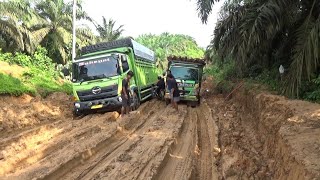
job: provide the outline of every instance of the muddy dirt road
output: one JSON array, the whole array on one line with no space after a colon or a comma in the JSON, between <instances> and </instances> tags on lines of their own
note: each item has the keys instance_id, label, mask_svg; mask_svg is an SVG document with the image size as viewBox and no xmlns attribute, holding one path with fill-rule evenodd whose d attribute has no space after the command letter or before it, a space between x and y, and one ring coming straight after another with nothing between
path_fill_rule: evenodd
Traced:
<instances>
[{"instance_id":1,"label":"muddy dirt road","mask_svg":"<svg viewBox=\"0 0 320 180\"><path fill-rule=\"evenodd\" d=\"M154 100L143 103L138 110L134 112L128 117L120 119L118 113L92 114L75 120L71 117L69 97L63 94L54 94L44 99L35 98L26 96L16 98L10 97L0 97L0 179L32 180L37 179L173 179L181 180L188 179L212 180L217 179L286 179L295 180L320 178L320 105L299 101L291 101L279 96L261 93L247 92L238 92L231 100L226 101L220 96L204 95L202 103L198 108L192 108L181 104L179 113L165 103Z\"/></svg>"},{"instance_id":2,"label":"muddy dirt road","mask_svg":"<svg viewBox=\"0 0 320 180\"><path fill-rule=\"evenodd\" d=\"M162 102L153 100L142 105L137 112L133 112L129 117L119 119L117 113L112 113L89 115L78 120L67 119L52 121L52 123L45 122L36 126L28 127L1 137L0 142L0 175L1 179L218 179L215 156L211 153L217 146L216 127L212 121L211 112L205 104L197 108L191 108L184 105L180 105L180 112L176 113L173 109Z\"/></svg>"}]
</instances>

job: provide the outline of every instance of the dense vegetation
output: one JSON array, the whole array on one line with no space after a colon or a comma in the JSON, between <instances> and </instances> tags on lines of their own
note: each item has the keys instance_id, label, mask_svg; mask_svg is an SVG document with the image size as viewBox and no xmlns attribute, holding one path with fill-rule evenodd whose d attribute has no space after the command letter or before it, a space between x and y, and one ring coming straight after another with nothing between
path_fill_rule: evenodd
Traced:
<instances>
[{"instance_id":1,"label":"dense vegetation","mask_svg":"<svg viewBox=\"0 0 320 180\"><path fill-rule=\"evenodd\" d=\"M58 64L69 64L71 60L72 21L72 5L71 1L57 0L10 0L8 1L0 1L0 63L6 62L13 65L15 64L23 68L16 69L12 66L9 71L0 67L0 94L20 95L24 93L46 95L52 92L59 91L70 93L71 89L70 83L62 80L59 71ZM97 37L87 26L83 25L77 27L77 48L100 41L110 41L119 38L123 30L123 25L117 28L113 20L107 21L103 16L103 21L101 25L93 20L82 10L81 1L78 1L77 8L77 19L94 24L98 33ZM11 75L15 71L24 71L18 75Z\"/></svg>"},{"instance_id":2,"label":"dense vegetation","mask_svg":"<svg viewBox=\"0 0 320 180\"><path fill-rule=\"evenodd\" d=\"M71 61L72 19L72 5L71 1L57 0L11 0L7 1L0 1L0 61L4 61L12 64L16 64L24 68L22 74L18 76L13 76L9 73L4 73L0 71L0 83L5 84L0 90L0 94L6 94L19 95L23 93L39 94L44 95L54 91L70 92L70 84L67 82L61 82L58 71L57 64L65 64L69 65ZM156 52L159 67L166 68L166 55L174 55L194 57L204 57L204 50L198 47L194 39L191 37L183 35L173 35L168 33L164 33L160 35L141 35L136 40L147 46ZM104 41L111 41L120 38L124 30L122 25L116 27L116 23L113 19L108 20L102 16L102 24L89 17L87 13L83 11L80 0L77 5L77 19L86 22L85 24L92 23L96 29L97 36L87 26L83 25L77 27L77 49L86 45Z\"/></svg>"},{"instance_id":3,"label":"dense vegetation","mask_svg":"<svg viewBox=\"0 0 320 180\"><path fill-rule=\"evenodd\" d=\"M22 53L17 53L13 55L12 53L0 53L0 62L2 62L0 69L0 80L1 84L0 89L0 94L20 95L24 93L45 96L53 92L65 92L70 94L72 90L71 84L62 80L58 71L55 71L55 65L50 58L46 55L47 53L46 49L38 47L33 55L29 56ZM8 65L10 69L8 70L5 69L4 65ZM20 65L18 66L12 66L14 65Z\"/></svg>"},{"instance_id":4,"label":"dense vegetation","mask_svg":"<svg viewBox=\"0 0 320 180\"><path fill-rule=\"evenodd\" d=\"M207 50L206 55L213 60L214 64L218 66L234 63L235 72L234 76L242 78L251 78L265 82L274 86L282 92L292 97L308 98L313 100L320 99L319 87L320 53L320 0L306 0L302 1L296 0L229 0L224 5L220 12L220 17L214 32L214 37L210 45ZM199 15L205 24L214 4L214 0L198 0L198 7ZM278 69L281 64L285 67L285 71L283 81L281 81Z\"/></svg>"},{"instance_id":5,"label":"dense vegetation","mask_svg":"<svg viewBox=\"0 0 320 180\"><path fill-rule=\"evenodd\" d=\"M219 20L215 29L213 38L205 53L208 59L211 59L213 66L206 71L217 75L217 79L228 80L235 78L247 78L269 85L273 89L293 97L304 98L319 102L320 96L320 0L315 0L227 0L221 10ZM58 0L9 0L0 2L0 60L26 67L21 79L7 74L1 74L0 79L1 83L7 85L2 87L0 93L21 94L21 92L7 90L15 84L21 88L15 88L24 92L37 93L39 89L45 89L45 92L57 90L62 91L70 91L60 88L56 64L67 64L71 59L72 5L70 1ZM203 57L204 51L198 47L193 38L188 36L164 33L160 35L147 34L139 36L136 40L154 50L158 59L158 67L166 68L166 56L173 55L195 57ZM119 38L124 30L122 26L115 26L116 22L102 17L102 24L98 23L89 17L83 9L79 0L78 4L77 19L91 23L96 27L97 35L89 28L83 25L77 27L77 48L102 41L111 41ZM217 0L197 0L199 15L205 24L214 4ZM278 69L281 64L285 67L284 76L280 78Z\"/></svg>"},{"instance_id":6,"label":"dense vegetation","mask_svg":"<svg viewBox=\"0 0 320 180\"><path fill-rule=\"evenodd\" d=\"M203 58L204 56L204 49L200 48L192 37L185 35L175 34L163 33L159 35L148 34L142 35L140 35L136 40L139 42L143 44L151 49L155 52L157 58L158 66L164 69L167 65L166 57L170 55L183 56L185 56L195 58Z\"/></svg>"},{"instance_id":7,"label":"dense vegetation","mask_svg":"<svg viewBox=\"0 0 320 180\"><path fill-rule=\"evenodd\" d=\"M54 60L54 62L64 64L71 60L72 20L72 1L56 0L10 0L8 1L0 1L0 46L3 52L23 52L32 55L39 45L47 49L49 57ZM103 16L103 24L101 25L90 18L82 8L81 1L78 1L77 14L77 19L94 24L99 35L95 36L91 29L86 25L77 26L77 48L103 40L113 40L119 37L123 31L121 26L117 28L115 25L115 21L111 20L107 22Z\"/></svg>"}]
</instances>

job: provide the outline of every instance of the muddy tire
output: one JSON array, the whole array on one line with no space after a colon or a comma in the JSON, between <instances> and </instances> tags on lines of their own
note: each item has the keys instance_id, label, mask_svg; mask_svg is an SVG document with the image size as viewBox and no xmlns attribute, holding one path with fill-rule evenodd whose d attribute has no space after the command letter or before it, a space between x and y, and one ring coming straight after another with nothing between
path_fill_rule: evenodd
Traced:
<instances>
[{"instance_id":1,"label":"muddy tire","mask_svg":"<svg viewBox=\"0 0 320 180\"><path fill-rule=\"evenodd\" d=\"M76 109L74 109L73 112L73 119L79 118L80 117L84 115L84 113Z\"/></svg>"},{"instance_id":2,"label":"muddy tire","mask_svg":"<svg viewBox=\"0 0 320 180\"><path fill-rule=\"evenodd\" d=\"M167 105L169 105L171 103L170 100L171 99L165 99L166 106Z\"/></svg>"},{"instance_id":3,"label":"muddy tire","mask_svg":"<svg viewBox=\"0 0 320 180\"><path fill-rule=\"evenodd\" d=\"M135 91L132 95L132 109L133 111L138 109L140 105L140 100L136 92Z\"/></svg>"}]
</instances>

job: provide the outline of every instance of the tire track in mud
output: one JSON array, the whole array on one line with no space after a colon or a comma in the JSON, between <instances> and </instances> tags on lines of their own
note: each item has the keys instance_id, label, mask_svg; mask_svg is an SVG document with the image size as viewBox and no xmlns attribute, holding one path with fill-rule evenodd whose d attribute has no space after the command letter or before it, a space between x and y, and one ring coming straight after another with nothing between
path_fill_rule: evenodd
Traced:
<instances>
[{"instance_id":1,"label":"tire track in mud","mask_svg":"<svg viewBox=\"0 0 320 180\"><path fill-rule=\"evenodd\" d=\"M194 165L195 161L195 155L196 151L195 150L197 138L196 136L197 130L197 115L195 109L188 108L187 116L183 123L182 131L169 149L166 157L162 164L162 169L158 173L153 179L160 179L158 180L165 179L191 179L193 172Z\"/></svg>"},{"instance_id":2,"label":"tire track in mud","mask_svg":"<svg viewBox=\"0 0 320 180\"><path fill-rule=\"evenodd\" d=\"M5 171L10 172L15 172L12 174L7 174L8 179L12 179L12 177L17 177L27 179L31 179L35 177L42 178L58 169L71 160L77 158L81 160L91 156L92 152L90 149L109 137L108 134L114 134L117 130L117 126L115 122L108 122L116 120L108 113L105 115L89 115L78 121L69 121L53 128L58 129L63 127L64 130L52 139L47 139L48 142L37 142L41 148L37 149L36 147L32 149L31 156L26 156L27 158L19 160L21 162L17 163L14 163ZM3 163L7 166L0 169L0 171L8 166L8 162L10 162L11 158L4 158ZM41 136L41 130L38 134L33 134L33 137ZM142 105L141 110L144 111L148 103L146 105ZM28 162L21 167L18 163ZM91 138L93 142L90 142ZM27 163L31 161L31 163Z\"/></svg>"},{"instance_id":3,"label":"tire track in mud","mask_svg":"<svg viewBox=\"0 0 320 180\"><path fill-rule=\"evenodd\" d=\"M216 161L214 154L215 148L219 147L218 146L217 132L218 130L212 117L211 110L205 102L196 110L197 118L197 127L198 145L197 145L199 156L198 154L195 173L195 179L205 180L218 179L219 175L217 168Z\"/></svg>"},{"instance_id":4,"label":"tire track in mud","mask_svg":"<svg viewBox=\"0 0 320 180\"><path fill-rule=\"evenodd\" d=\"M79 130L78 128L73 129L74 124L69 124L59 122L54 123L30 130L19 134L10 139L5 139L6 143L2 144L3 147L2 152L5 152L5 160L0 161L0 174L4 174L9 172L13 170L18 171L16 170L22 169L31 165L46 158L59 149L69 143L74 139L80 138L84 136L90 132L92 134L100 130L100 128L96 126L85 126Z\"/></svg>"},{"instance_id":5,"label":"tire track in mud","mask_svg":"<svg viewBox=\"0 0 320 180\"><path fill-rule=\"evenodd\" d=\"M57 177L63 177L67 179L81 179L85 177L89 172L100 166L101 162L128 140L128 137L143 126L147 122L148 118L154 114L154 109L160 108L161 104L155 103L148 107L149 104L147 104L143 107L141 107L143 110L140 109L141 113L140 116L135 117L132 119L126 119L130 121L123 122L125 123L120 123L118 129L121 129L117 133L113 135L100 145L102 147L97 146L98 152L96 156L86 160L86 161L79 165L75 165L71 170L69 165L69 170L67 171L62 167L56 172L47 177L52 177L53 180ZM62 170L66 172L64 173L58 171Z\"/></svg>"},{"instance_id":6,"label":"tire track in mud","mask_svg":"<svg viewBox=\"0 0 320 180\"><path fill-rule=\"evenodd\" d=\"M16 151L25 157L16 159L7 156L0 160L0 164L12 162L10 167L1 173L2 167L0 167L0 177L5 174L4 179L211 179L217 179L214 155L212 153L215 143L215 130L210 109L206 104L196 108L191 108L181 104L179 114L170 106L166 106L163 102L155 101L148 101L129 117L119 120L111 113L90 115L78 120L63 121L45 125L19 133L11 138L2 139L0 142L7 142L1 147L6 148L11 144L18 143L24 137L23 141L27 141L33 138L41 138L37 141L33 141L34 148L21 149ZM50 136L41 136L47 132Z\"/></svg>"},{"instance_id":7,"label":"tire track in mud","mask_svg":"<svg viewBox=\"0 0 320 180\"><path fill-rule=\"evenodd\" d=\"M179 118L180 114L176 114L173 109L167 107L163 111L159 111L149 118L147 123L145 124L138 130L129 136L127 141L113 152L101 162L100 161L99 166L82 178L85 179L150 179L154 172L152 169L160 165L156 157L162 156L162 150L168 146L168 142L173 141L173 137L175 137L181 127L184 118Z\"/></svg>"}]
</instances>

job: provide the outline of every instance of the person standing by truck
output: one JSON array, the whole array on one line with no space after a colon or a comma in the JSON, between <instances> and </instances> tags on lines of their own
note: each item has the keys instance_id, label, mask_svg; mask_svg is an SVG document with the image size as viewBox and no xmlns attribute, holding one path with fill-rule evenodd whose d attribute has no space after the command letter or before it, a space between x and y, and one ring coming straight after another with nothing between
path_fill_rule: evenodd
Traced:
<instances>
[{"instance_id":1,"label":"person standing by truck","mask_svg":"<svg viewBox=\"0 0 320 180\"><path fill-rule=\"evenodd\" d=\"M157 85L156 92L156 93L158 97L159 98L163 97L163 94L161 94L163 90L164 92L165 88L165 84L164 77L163 79L160 75L158 78L158 81L156 85Z\"/></svg>"},{"instance_id":2,"label":"person standing by truck","mask_svg":"<svg viewBox=\"0 0 320 180\"><path fill-rule=\"evenodd\" d=\"M130 85L130 81L131 79L134 75L135 74L131 71L129 71L126 78L122 80L122 88L121 92L122 104L121 115L123 118L124 114L129 114L130 108L130 88L129 90Z\"/></svg>"},{"instance_id":3,"label":"person standing by truck","mask_svg":"<svg viewBox=\"0 0 320 180\"><path fill-rule=\"evenodd\" d=\"M180 100L180 94L177 83L172 74L168 74L167 76L168 80L167 80L169 92L170 92L170 97L172 106L178 111L178 103Z\"/></svg>"},{"instance_id":4,"label":"person standing by truck","mask_svg":"<svg viewBox=\"0 0 320 180\"><path fill-rule=\"evenodd\" d=\"M165 78L165 85L166 89L168 89L170 93L171 86L169 89L168 82L169 78L167 77L170 75L172 75L173 79L174 77L171 72L170 70L167 70Z\"/></svg>"}]
</instances>

